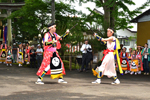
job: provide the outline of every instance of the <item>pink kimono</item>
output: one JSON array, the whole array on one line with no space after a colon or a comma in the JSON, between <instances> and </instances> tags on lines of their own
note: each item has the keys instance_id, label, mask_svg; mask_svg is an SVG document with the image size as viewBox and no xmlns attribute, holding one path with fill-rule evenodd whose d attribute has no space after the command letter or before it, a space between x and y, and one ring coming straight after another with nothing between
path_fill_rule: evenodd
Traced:
<instances>
[{"instance_id":1,"label":"pink kimono","mask_svg":"<svg viewBox=\"0 0 150 100\"><path fill-rule=\"evenodd\" d=\"M98 70L101 71L102 71L102 75L105 75L109 77L109 78L113 76L117 76L115 68L115 61L113 52L114 50L115 42L111 41L107 41L107 48L108 52L106 56L104 58L102 62L101 66L98 67ZM112 36L114 41L116 38Z\"/></svg>"},{"instance_id":2,"label":"pink kimono","mask_svg":"<svg viewBox=\"0 0 150 100\"><path fill-rule=\"evenodd\" d=\"M50 47L53 45L47 46L44 45L44 57L41 65L39 69L36 74L39 76L41 76L43 72L49 64L50 66L50 68L46 74L46 75L50 75L51 74L52 76L52 67L55 71L55 67L54 69L53 66L52 66L54 55L56 59L56 57L59 58L54 60L58 60L59 59L61 64L62 65L60 65L62 70L62 74L65 75L65 70L64 65L57 51L56 50L56 49L60 49L61 47L61 45L59 41L57 41L56 45L56 47ZM50 34L48 33L47 33L44 35L48 34L49 37L48 42L52 41L52 38ZM56 40L60 39L59 38L56 34L54 34L56 38Z\"/></svg>"}]
</instances>

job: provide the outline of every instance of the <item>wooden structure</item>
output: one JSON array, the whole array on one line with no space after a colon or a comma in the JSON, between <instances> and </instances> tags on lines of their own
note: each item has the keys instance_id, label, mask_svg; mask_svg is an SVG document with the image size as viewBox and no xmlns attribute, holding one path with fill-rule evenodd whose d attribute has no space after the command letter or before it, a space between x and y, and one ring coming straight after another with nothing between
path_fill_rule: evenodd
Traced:
<instances>
[{"instance_id":1,"label":"wooden structure","mask_svg":"<svg viewBox=\"0 0 150 100\"><path fill-rule=\"evenodd\" d=\"M4 17L5 18L11 15L11 13L13 10L17 10L21 8L21 7L25 5L25 3L0 3L0 9L6 9L7 10L7 14L1 14L0 12L0 17ZM9 46L12 41L12 30L11 23L11 19L7 19L7 36L8 44ZM2 20L0 20L0 25L2 28ZM1 33L3 33L3 30L1 30ZM2 41L2 38L1 39Z\"/></svg>"},{"instance_id":2,"label":"wooden structure","mask_svg":"<svg viewBox=\"0 0 150 100\"><path fill-rule=\"evenodd\" d=\"M137 23L137 45L145 46L143 45L148 42L150 39L150 9L146 11L140 15L130 21L132 23ZM150 46L150 43L149 44Z\"/></svg>"}]
</instances>

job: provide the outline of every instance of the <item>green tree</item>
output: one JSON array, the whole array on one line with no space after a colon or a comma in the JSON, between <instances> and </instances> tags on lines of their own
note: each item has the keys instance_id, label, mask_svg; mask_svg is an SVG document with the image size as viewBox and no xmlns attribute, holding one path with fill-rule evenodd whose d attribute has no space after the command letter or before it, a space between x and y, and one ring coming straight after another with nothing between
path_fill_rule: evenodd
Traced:
<instances>
[{"instance_id":1,"label":"green tree","mask_svg":"<svg viewBox=\"0 0 150 100\"><path fill-rule=\"evenodd\" d=\"M132 12L128 6L135 5L135 4L136 3L131 0L79 0L79 5L82 5L82 3L92 2L96 4L96 7L101 8L103 8L104 12L104 14L100 14L100 13L94 11L88 7L87 9L92 12L91 13L91 14L87 16L83 16L86 18L85 21L90 23L90 25L96 25L91 29L95 30L99 35L103 37L107 37L107 33L106 35L107 29L109 27L114 28L115 30L128 28L132 28L134 26L129 26L129 21L139 14L142 13L141 10L149 6L150 2L150 0L147 0L141 7L135 8ZM95 46L93 46L96 51L98 49L100 51L104 49L104 46L98 43L100 42L92 39L91 43L97 44L101 45L98 47L94 45ZM99 30L101 31L96 31L101 25L103 27ZM77 1L75 0L71 0L69 1L74 3ZM93 34L92 32L88 34Z\"/></svg>"},{"instance_id":2,"label":"green tree","mask_svg":"<svg viewBox=\"0 0 150 100\"><path fill-rule=\"evenodd\" d=\"M88 9L92 12L93 16L87 17L87 20L90 22L97 22L97 19L99 19L98 24L100 20L102 22L100 22L103 27L105 31L105 34L108 27L113 27L111 28L117 29L132 28L132 26L128 26L129 21L134 17L141 13L141 10L148 6L149 6L150 2L150 0L147 0L147 2L145 2L142 6L135 9L136 10L131 11L128 6L135 5L135 3L131 0L79 0L80 2L80 4L90 2L88 1L93 2L94 2L98 8L103 8L104 12L104 15L97 14L94 12L89 8L86 9ZM74 0L70 0L70 2L77 2ZM91 19L92 18L94 19Z\"/></svg>"},{"instance_id":3,"label":"green tree","mask_svg":"<svg viewBox=\"0 0 150 100\"><path fill-rule=\"evenodd\" d=\"M12 32L19 36L19 35L22 36L17 38L21 40L22 40L26 38L28 40L32 40L34 36L36 36L40 33L41 33L44 27L48 27L47 26L51 21L50 13L51 11L51 4L46 2L44 2L41 0L25 0L25 7L24 5L21 9L14 12L12 14L9 18L15 19L13 20L14 22L13 24L14 32ZM68 29L77 23L80 18L76 17L72 17L70 16L82 15L82 13L77 11L68 4L64 4L63 2L59 2L58 4L56 1L55 6L55 14L56 18L57 32L59 35L63 35L68 27ZM77 27L79 28L71 30L72 33L76 33L71 37L67 37L63 42L63 45L67 44L65 43L71 43L67 41L73 40L71 41L79 41L80 43L81 39L77 37L81 37L81 29L78 25ZM64 51L66 50L65 46L63 46L61 47L65 47L61 49ZM76 42L72 42L74 43Z\"/></svg>"},{"instance_id":4,"label":"green tree","mask_svg":"<svg viewBox=\"0 0 150 100\"><path fill-rule=\"evenodd\" d=\"M46 20L50 19L49 15L46 14L48 9L47 8L47 4L45 3L41 0L25 0L25 6L24 6L19 10L16 11L11 14L12 15L8 17L11 18L12 18L13 24L12 22L13 29L13 33L17 36L19 37L16 39L20 39L20 41L22 41L26 38L28 40L32 40L34 36L37 36L40 32L41 34L41 30L46 24L45 20Z\"/></svg>"}]
</instances>

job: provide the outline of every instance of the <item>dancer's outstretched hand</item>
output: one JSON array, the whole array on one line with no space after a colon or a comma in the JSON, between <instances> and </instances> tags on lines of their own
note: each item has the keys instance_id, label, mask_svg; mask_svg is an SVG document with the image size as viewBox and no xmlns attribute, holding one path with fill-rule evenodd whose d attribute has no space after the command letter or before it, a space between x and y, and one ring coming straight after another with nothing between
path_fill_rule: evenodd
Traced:
<instances>
[{"instance_id":1,"label":"dancer's outstretched hand","mask_svg":"<svg viewBox=\"0 0 150 100\"><path fill-rule=\"evenodd\" d=\"M98 33L94 33L95 38L97 34Z\"/></svg>"},{"instance_id":2,"label":"dancer's outstretched hand","mask_svg":"<svg viewBox=\"0 0 150 100\"><path fill-rule=\"evenodd\" d=\"M68 35L70 31L68 30L70 29L67 29L66 34Z\"/></svg>"}]
</instances>

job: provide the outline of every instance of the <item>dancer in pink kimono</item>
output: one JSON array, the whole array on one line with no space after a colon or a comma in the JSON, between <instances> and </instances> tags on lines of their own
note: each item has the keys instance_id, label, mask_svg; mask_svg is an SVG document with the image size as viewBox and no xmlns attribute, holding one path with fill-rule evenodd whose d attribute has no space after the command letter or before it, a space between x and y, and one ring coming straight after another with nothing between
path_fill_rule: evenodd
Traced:
<instances>
[{"instance_id":1,"label":"dancer in pink kimono","mask_svg":"<svg viewBox=\"0 0 150 100\"><path fill-rule=\"evenodd\" d=\"M58 79L58 83L67 83L67 82L63 80L63 75L65 75L65 70L64 65L58 53L57 49L60 49L61 47L61 45L59 41L60 40L66 36L68 35L69 31L67 31L64 37L60 38L60 36L55 33L56 31L56 25L53 23L52 22L49 26L48 24L49 32L45 33L44 38L44 57L41 65L38 71L37 72L38 78L36 82L34 83L39 84L44 84L44 82L42 82L44 76L47 75L51 75L51 79L59 78Z\"/></svg>"},{"instance_id":2,"label":"dancer in pink kimono","mask_svg":"<svg viewBox=\"0 0 150 100\"><path fill-rule=\"evenodd\" d=\"M114 82L110 84L120 84L120 82L118 78L117 77L116 71L115 68L115 61L113 51L114 53L114 48L116 44L115 45L116 38L113 36L112 36L114 32L114 30L110 28L107 29L107 34L108 38L102 38L95 33L94 36L99 40L105 43L107 47L107 53L102 62L101 66L97 67L98 73L97 78L98 79L91 83L95 84L99 84L101 83L101 79L103 75L109 76L108 77L108 78L112 77L114 78Z\"/></svg>"}]
</instances>

